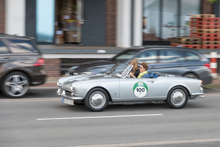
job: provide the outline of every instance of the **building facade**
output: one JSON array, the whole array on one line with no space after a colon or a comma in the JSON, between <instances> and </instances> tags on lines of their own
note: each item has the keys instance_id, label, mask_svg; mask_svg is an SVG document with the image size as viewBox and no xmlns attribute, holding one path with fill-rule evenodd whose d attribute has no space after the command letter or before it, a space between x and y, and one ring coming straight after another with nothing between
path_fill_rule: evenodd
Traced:
<instances>
[{"instance_id":1,"label":"building facade","mask_svg":"<svg viewBox=\"0 0 220 147\"><path fill-rule=\"evenodd\" d=\"M76 44L96 46L110 46L125 47L147 45L161 45L170 43L169 38L181 36L189 36L190 29L189 28L190 14L214 14L219 18L219 1L212 3L207 0L126 0L46 0L0 0L0 33L24 35L36 38L36 44L62 44L66 43L71 44Z\"/></svg>"},{"instance_id":2,"label":"building facade","mask_svg":"<svg viewBox=\"0 0 220 147\"><path fill-rule=\"evenodd\" d=\"M0 33L11 34L34 37L37 44L50 45L62 44L58 46L50 46L50 48L65 48L65 44L69 44L68 48L73 44L75 48L78 44L90 47L94 46L119 47L127 48L131 46L154 45L166 45L170 44L169 39L173 37L185 36L189 36L189 19L191 14L215 14L216 17L220 17L219 13L220 0L213 3L211 3L207 0L0 0ZM57 54L53 56L44 57L46 69L49 77L60 77L62 69L68 69L65 64L73 63L77 64L82 62L96 60L99 58L108 58L103 56L105 54L94 56L89 55L68 54L68 57L62 57ZM220 64L218 64L218 72L219 74Z\"/></svg>"}]
</instances>

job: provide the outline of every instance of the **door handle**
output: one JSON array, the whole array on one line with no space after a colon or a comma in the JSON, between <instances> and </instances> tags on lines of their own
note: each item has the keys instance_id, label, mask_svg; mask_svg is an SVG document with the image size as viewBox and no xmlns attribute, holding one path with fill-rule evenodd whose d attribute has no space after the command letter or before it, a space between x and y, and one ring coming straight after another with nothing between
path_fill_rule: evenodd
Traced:
<instances>
[{"instance_id":1,"label":"door handle","mask_svg":"<svg viewBox=\"0 0 220 147\"><path fill-rule=\"evenodd\" d=\"M154 81L146 81L149 82L154 83Z\"/></svg>"}]
</instances>

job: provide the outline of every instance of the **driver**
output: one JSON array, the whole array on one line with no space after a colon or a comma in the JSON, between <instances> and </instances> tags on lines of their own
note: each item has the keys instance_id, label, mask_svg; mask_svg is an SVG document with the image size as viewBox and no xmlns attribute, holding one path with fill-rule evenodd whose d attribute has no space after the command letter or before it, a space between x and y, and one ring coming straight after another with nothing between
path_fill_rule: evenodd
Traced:
<instances>
[{"instance_id":1,"label":"driver","mask_svg":"<svg viewBox=\"0 0 220 147\"><path fill-rule=\"evenodd\" d=\"M138 77L139 78L149 78L149 74L147 73L148 65L146 62L142 62L140 66L140 73Z\"/></svg>"}]
</instances>

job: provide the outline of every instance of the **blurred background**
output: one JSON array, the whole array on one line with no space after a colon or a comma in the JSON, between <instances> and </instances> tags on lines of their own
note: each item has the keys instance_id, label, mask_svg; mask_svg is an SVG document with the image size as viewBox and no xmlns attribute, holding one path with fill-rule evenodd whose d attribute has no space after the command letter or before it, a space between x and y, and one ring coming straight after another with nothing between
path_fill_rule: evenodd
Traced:
<instances>
[{"instance_id":1,"label":"blurred background","mask_svg":"<svg viewBox=\"0 0 220 147\"><path fill-rule=\"evenodd\" d=\"M50 146L67 146L104 144L112 146L129 146L155 146L171 147L169 143L184 146L220 146L220 135L219 131L220 113L219 107L220 83L220 0L0 0L0 119L0 147L18 146L29 146L33 147ZM201 79L203 84L205 99L190 101L184 109L175 111L167 108L166 104L157 105L157 101L152 104L136 105L128 104L123 106L119 105L110 105L106 111L99 113L92 113L79 106L66 106L61 103L61 97L56 96L57 84L57 79L63 76L72 74L105 72L118 61L128 63L133 59L137 59L141 62L147 62L150 67L148 71L160 72ZM139 114L161 114L156 117L133 117ZM131 118L120 118L127 115L133 115ZM115 118L104 117L116 115ZM65 118L72 118L75 120L69 120ZM23 99L14 99L19 97ZM5 97L15 98L10 99Z\"/></svg>"},{"instance_id":2,"label":"blurred background","mask_svg":"<svg viewBox=\"0 0 220 147\"><path fill-rule=\"evenodd\" d=\"M204 40L208 37L200 36L197 31L201 31L205 34L207 30L218 31L213 33L220 34L220 20L217 24L213 24L192 25L192 18L219 18L219 9L220 4L219 0L0 0L0 33L23 36L34 37L36 45L40 50L45 61L45 68L49 77L61 77L69 68L84 62L98 60L109 59L128 48L134 46L160 45L173 46L181 46L196 49L210 59L210 54L212 51L219 53L219 39L215 40ZM194 38L198 40L191 40L187 42L185 39L190 39ZM219 64L217 64L217 73L219 73ZM219 63L219 56L217 54L217 63ZM211 25L211 28L206 28L207 25ZM200 22L200 20L196 20L195 23ZM213 41L208 43L204 41ZM219 36L214 38L220 38Z\"/></svg>"}]
</instances>

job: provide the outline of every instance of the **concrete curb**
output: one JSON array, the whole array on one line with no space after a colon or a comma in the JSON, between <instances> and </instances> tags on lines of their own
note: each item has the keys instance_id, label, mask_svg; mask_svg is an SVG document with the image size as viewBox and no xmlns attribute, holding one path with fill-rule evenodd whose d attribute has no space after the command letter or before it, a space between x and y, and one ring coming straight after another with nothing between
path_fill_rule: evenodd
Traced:
<instances>
[{"instance_id":1,"label":"concrete curb","mask_svg":"<svg viewBox=\"0 0 220 147\"><path fill-rule=\"evenodd\" d=\"M216 89L205 87L202 88L210 90L219 91L220 93L220 90L218 89Z\"/></svg>"}]
</instances>

